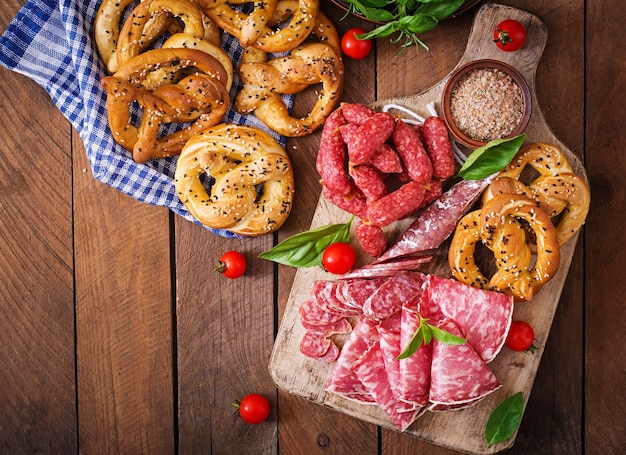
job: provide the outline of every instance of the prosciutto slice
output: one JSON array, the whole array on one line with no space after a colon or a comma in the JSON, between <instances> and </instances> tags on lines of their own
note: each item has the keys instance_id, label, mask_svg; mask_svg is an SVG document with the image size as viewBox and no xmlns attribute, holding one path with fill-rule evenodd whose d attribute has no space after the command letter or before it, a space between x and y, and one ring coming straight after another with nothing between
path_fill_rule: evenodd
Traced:
<instances>
[{"instance_id":1,"label":"prosciutto slice","mask_svg":"<svg viewBox=\"0 0 626 455\"><path fill-rule=\"evenodd\" d=\"M430 402L434 405L442 405L447 406L471 403L498 389L500 385L496 377L474 349L470 343L459 345L450 345L433 340L433 347L431 371ZM461 331L452 320L446 319L438 323L438 327L457 336L462 336Z\"/></svg>"}]
</instances>

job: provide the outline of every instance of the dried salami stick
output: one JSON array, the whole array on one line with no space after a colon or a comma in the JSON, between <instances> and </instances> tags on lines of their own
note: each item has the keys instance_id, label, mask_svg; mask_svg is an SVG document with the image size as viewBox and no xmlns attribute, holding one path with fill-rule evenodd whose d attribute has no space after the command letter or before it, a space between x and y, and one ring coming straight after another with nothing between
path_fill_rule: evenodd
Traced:
<instances>
[{"instance_id":1,"label":"dried salami stick","mask_svg":"<svg viewBox=\"0 0 626 455\"><path fill-rule=\"evenodd\" d=\"M413 181L424 185L428 184L431 180L433 172L433 167L430 159L415 129L401 120L395 122L393 134L393 139L397 153L399 154L403 162L408 175Z\"/></svg>"},{"instance_id":2,"label":"dried salami stick","mask_svg":"<svg viewBox=\"0 0 626 455\"><path fill-rule=\"evenodd\" d=\"M433 175L441 179L446 179L454 175L455 171L455 163L452 146L449 136L448 130L444 120L439 117L431 116L425 120L422 130L426 150L431 159L433 170Z\"/></svg>"}]
</instances>

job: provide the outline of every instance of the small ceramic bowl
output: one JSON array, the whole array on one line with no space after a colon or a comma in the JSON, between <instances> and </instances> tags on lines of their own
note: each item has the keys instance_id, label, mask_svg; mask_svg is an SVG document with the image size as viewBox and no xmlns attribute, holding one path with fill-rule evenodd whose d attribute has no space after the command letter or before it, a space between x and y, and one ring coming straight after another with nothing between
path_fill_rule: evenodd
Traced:
<instances>
[{"instance_id":1,"label":"small ceramic bowl","mask_svg":"<svg viewBox=\"0 0 626 455\"><path fill-rule=\"evenodd\" d=\"M516 136L525 131L531 116L532 102L529 86L521 74L511 66L496 60L476 60L461 66L451 74L444 87L441 104L444 119L451 133L461 144L474 149L482 146L494 139L504 139Z\"/></svg>"}]
</instances>

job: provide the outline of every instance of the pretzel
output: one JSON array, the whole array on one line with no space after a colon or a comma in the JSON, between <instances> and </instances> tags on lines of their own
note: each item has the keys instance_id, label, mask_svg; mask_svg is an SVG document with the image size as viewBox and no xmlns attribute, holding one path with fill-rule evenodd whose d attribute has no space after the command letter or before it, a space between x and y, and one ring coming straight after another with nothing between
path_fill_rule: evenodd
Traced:
<instances>
[{"instance_id":1,"label":"pretzel","mask_svg":"<svg viewBox=\"0 0 626 455\"><path fill-rule=\"evenodd\" d=\"M339 38L335 28L325 15L320 11L313 34L319 40L305 43L292 50L289 55L275 58L268 61L264 51L248 48L244 54L239 70L239 75L243 86L235 99L235 109L243 115L253 112L268 127L279 134L289 137L299 137L309 134L320 127L328 116L339 103L343 87L344 71L343 62L338 48ZM308 87L320 83L322 87L313 107L305 117L299 118L291 116L281 96L283 94L296 94Z\"/></svg>"},{"instance_id":2,"label":"pretzel","mask_svg":"<svg viewBox=\"0 0 626 455\"><path fill-rule=\"evenodd\" d=\"M166 49L149 50L130 59L112 76L105 76L101 82L107 93L108 120L115 141L131 152L136 162L143 163L151 159L177 155L192 135L221 121L230 104L229 95L225 85L228 78L227 72L217 59L206 53L195 49ZM186 128L162 137L158 137L161 124L191 122ZM131 106L136 100L143 110L139 127L134 126L131 117Z\"/></svg>"},{"instance_id":3,"label":"pretzel","mask_svg":"<svg viewBox=\"0 0 626 455\"><path fill-rule=\"evenodd\" d=\"M225 229L243 236L257 236L275 231L285 222L291 210L294 191L293 171L287 153L272 136L254 127L229 124L220 124L200 133L189 140L178 158L175 174L175 186L180 199L191 215L207 227ZM208 193L200 178L204 173L215 180Z\"/></svg>"},{"instance_id":4,"label":"pretzel","mask_svg":"<svg viewBox=\"0 0 626 455\"><path fill-rule=\"evenodd\" d=\"M272 1L257 1L253 12L249 15L234 9L229 5L247 3L247 1L239 0L232 1L222 0L197 0L198 5L217 25L228 33L238 38L243 47L253 46L266 52L275 53L287 52L302 43L308 36L312 32L319 9L319 0L306 0L294 1L290 0ZM274 14L267 14L270 10Z\"/></svg>"},{"instance_id":5,"label":"pretzel","mask_svg":"<svg viewBox=\"0 0 626 455\"><path fill-rule=\"evenodd\" d=\"M560 249L555 229L550 218L534 201L523 195L504 194L496 196L480 209L465 216L458 225L452 240L448 256L450 267L455 278L467 284L486 289L495 290L510 294L518 301L528 301L555 275L560 263ZM474 259L476 248L479 241L494 254L497 270L489 279L481 272ZM528 225L535 234L537 245L536 259L532 254L528 244L524 225Z\"/></svg>"},{"instance_id":6,"label":"pretzel","mask_svg":"<svg viewBox=\"0 0 626 455\"><path fill-rule=\"evenodd\" d=\"M590 192L587 184L582 177L574 173L567 159L557 147L548 144L536 143L528 146L521 150L514 158L510 165L506 167L490 185L483 195L483 204L497 194L522 194L536 201L543 210L552 218L560 216L556 226L556 230L560 246L568 241L580 228L585 222L590 203ZM519 181L526 166L532 166L540 175L527 185Z\"/></svg>"}]
</instances>

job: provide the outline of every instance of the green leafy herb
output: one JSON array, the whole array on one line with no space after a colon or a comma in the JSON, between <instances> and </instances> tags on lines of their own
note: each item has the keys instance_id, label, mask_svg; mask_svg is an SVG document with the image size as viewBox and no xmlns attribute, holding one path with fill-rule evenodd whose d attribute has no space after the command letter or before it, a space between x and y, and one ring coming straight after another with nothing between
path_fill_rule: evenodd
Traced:
<instances>
[{"instance_id":1,"label":"green leafy herb","mask_svg":"<svg viewBox=\"0 0 626 455\"><path fill-rule=\"evenodd\" d=\"M429 31L436 27L440 21L454 14L463 4L466 0L424 0L420 1L412 0L346 0L349 6L348 11L361 15L368 19L383 24L367 33L358 35L358 39L369 39L387 37L397 33L397 37L391 40L394 44L403 41L401 52L414 43L417 47L421 46L428 51L428 47L418 37L418 35Z\"/></svg>"},{"instance_id":2,"label":"green leafy herb","mask_svg":"<svg viewBox=\"0 0 626 455\"><path fill-rule=\"evenodd\" d=\"M507 398L495 408L487 421L484 434L489 446L506 440L513 436L519 427L523 413L523 396L522 392L519 392Z\"/></svg>"},{"instance_id":3,"label":"green leafy herb","mask_svg":"<svg viewBox=\"0 0 626 455\"><path fill-rule=\"evenodd\" d=\"M442 343L450 345L459 345L464 344L466 340L453 334L428 323L428 319L422 317L418 315L420 319L420 323L413 336L407 345L397 358L398 360L410 357L412 355L416 352L422 344L427 345L434 339Z\"/></svg>"},{"instance_id":4,"label":"green leafy herb","mask_svg":"<svg viewBox=\"0 0 626 455\"><path fill-rule=\"evenodd\" d=\"M523 133L510 139L499 139L491 141L485 145L477 149L471 154L458 172L458 176L466 180L480 180L501 170L508 165L519 150L524 142L526 135Z\"/></svg>"},{"instance_id":5,"label":"green leafy herb","mask_svg":"<svg viewBox=\"0 0 626 455\"><path fill-rule=\"evenodd\" d=\"M309 267L320 266L322 263L321 257L325 248L332 243L337 242L348 242L350 238L350 226L354 217L351 217L347 223L343 224L335 224L323 226L291 236L269 250L260 254L259 258L270 260L285 265L297 267Z\"/></svg>"}]
</instances>

